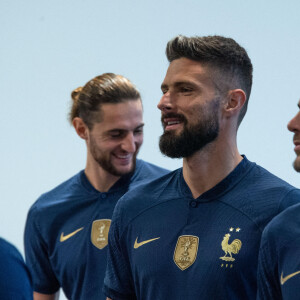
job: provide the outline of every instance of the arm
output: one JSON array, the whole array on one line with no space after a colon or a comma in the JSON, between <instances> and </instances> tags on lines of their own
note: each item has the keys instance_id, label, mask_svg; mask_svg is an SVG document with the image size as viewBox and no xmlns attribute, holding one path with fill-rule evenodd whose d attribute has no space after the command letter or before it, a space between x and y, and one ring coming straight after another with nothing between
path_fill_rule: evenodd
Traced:
<instances>
[{"instance_id":1,"label":"arm","mask_svg":"<svg viewBox=\"0 0 300 300\"><path fill-rule=\"evenodd\" d=\"M127 240L126 238L123 239L119 236L122 236L122 231L125 227L121 224L122 222L122 210L117 203L112 219L108 240L108 246L107 267L103 287L103 291L108 300L114 299L123 300L132 299L136 299L133 280L127 250L125 244Z\"/></svg>"},{"instance_id":2,"label":"arm","mask_svg":"<svg viewBox=\"0 0 300 300\"><path fill-rule=\"evenodd\" d=\"M257 300L281 299L281 294L279 281L277 277L278 275L278 263L276 247L272 241L272 236L269 235L269 226L263 231L261 242L258 261L257 282Z\"/></svg>"},{"instance_id":3,"label":"arm","mask_svg":"<svg viewBox=\"0 0 300 300\"><path fill-rule=\"evenodd\" d=\"M34 300L58 300L59 298L59 292L58 292L54 294L43 294L36 292L34 292L33 295Z\"/></svg>"},{"instance_id":4,"label":"arm","mask_svg":"<svg viewBox=\"0 0 300 300\"><path fill-rule=\"evenodd\" d=\"M28 267L32 277L33 285L33 291L36 291L34 299L57 299L59 298L54 298L50 295L56 295L59 290L60 286L52 267L49 256L48 251L48 246L47 241L43 238L48 236L48 232L41 232L40 219L41 217L39 212L35 209L31 209L28 214L25 229L24 239L26 263ZM50 296L53 298L38 298L44 296L46 297ZM45 226L41 227L45 230Z\"/></svg>"}]
</instances>

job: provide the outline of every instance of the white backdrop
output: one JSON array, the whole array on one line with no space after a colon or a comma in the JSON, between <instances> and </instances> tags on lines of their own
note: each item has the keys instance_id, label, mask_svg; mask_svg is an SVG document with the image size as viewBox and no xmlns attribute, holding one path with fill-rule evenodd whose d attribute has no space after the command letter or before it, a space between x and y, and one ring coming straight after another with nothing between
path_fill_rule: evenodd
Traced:
<instances>
[{"instance_id":1,"label":"white backdrop","mask_svg":"<svg viewBox=\"0 0 300 300\"><path fill-rule=\"evenodd\" d=\"M220 0L203 1L199 0L154 0L150 1L134 0L103 1L99 0L26 0L0 0L0 30L1 44L0 48L1 128L0 188L1 194L0 235L12 242L23 252L23 232L27 211L38 196L74 174L85 167L85 145L67 122L71 91L97 75L107 72L119 73L131 79L140 89L144 102L145 139L139 157L170 169L175 169L181 165L181 161L163 157L158 150L158 138L161 133L160 114L156 106L161 96L160 87L168 65L164 52L167 41L178 34L191 35L203 35L216 34L232 37L247 49L254 66L254 83L248 111L239 131L238 140L240 152L246 154L249 159L260 164L282 178L299 187L299 177L291 167L295 156L292 143L292 134L287 131L286 124L297 111L297 102L300 95L299 73L300 63L300 21L299 16L300 4L298 0L281 1L273 0L260 1Z\"/></svg>"}]
</instances>

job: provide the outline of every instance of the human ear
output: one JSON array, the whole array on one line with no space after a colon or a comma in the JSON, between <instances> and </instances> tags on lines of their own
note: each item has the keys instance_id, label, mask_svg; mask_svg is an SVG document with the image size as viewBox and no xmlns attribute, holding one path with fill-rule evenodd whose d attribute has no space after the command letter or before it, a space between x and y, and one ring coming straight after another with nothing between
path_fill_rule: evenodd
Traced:
<instances>
[{"instance_id":1,"label":"human ear","mask_svg":"<svg viewBox=\"0 0 300 300\"><path fill-rule=\"evenodd\" d=\"M87 139L88 135L88 128L87 126L81 118L77 117L75 117L72 121L72 123L78 136L85 140Z\"/></svg>"},{"instance_id":2,"label":"human ear","mask_svg":"<svg viewBox=\"0 0 300 300\"><path fill-rule=\"evenodd\" d=\"M235 90L230 90L228 93L225 105L225 111L229 116L234 115L239 113L246 101L246 95L244 91L240 89L233 89Z\"/></svg>"}]
</instances>

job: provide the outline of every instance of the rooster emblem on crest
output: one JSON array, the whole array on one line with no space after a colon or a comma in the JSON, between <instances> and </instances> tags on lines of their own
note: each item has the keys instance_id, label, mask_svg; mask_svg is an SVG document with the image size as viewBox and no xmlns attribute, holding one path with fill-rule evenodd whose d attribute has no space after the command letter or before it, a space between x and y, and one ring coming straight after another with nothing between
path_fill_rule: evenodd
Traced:
<instances>
[{"instance_id":1,"label":"rooster emblem on crest","mask_svg":"<svg viewBox=\"0 0 300 300\"><path fill-rule=\"evenodd\" d=\"M242 242L238 239L234 239L229 245L228 241L229 242L230 235L228 232L224 237L222 242L221 243L222 249L225 253L226 254L222 257L219 258L225 261L235 261L235 258L232 257L232 254L238 254L242 246ZM228 253L231 256L227 256Z\"/></svg>"}]
</instances>

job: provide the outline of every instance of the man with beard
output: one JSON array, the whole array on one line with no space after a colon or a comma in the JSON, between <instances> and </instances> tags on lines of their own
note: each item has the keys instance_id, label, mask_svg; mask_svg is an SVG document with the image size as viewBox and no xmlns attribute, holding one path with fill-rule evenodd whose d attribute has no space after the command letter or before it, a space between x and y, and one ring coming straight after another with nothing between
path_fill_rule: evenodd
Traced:
<instances>
[{"instance_id":1,"label":"man with beard","mask_svg":"<svg viewBox=\"0 0 300 300\"><path fill-rule=\"evenodd\" d=\"M127 193L118 203L115 209L109 238L108 265L104 282L104 291L109 299L173 299L202 299L256 299L256 278L258 253L261 234L266 224L283 209L299 201L300 191L258 166L239 154L236 141L237 129L245 114L252 84L252 64L245 50L232 39L219 36L191 37L178 36L168 43L166 53L170 64L161 87L163 94L158 106L162 113L162 123L165 131L160 140L160 149L165 155L176 158L183 157L183 167L161 178Z\"/></svg>"},{"instance_id":2,"label":"man with beard","mask_svg":"<svg viewBox=\"0 0 300 300\"><path fill-rule=\"evenodd\" d=\"M300 203L289 208L273 219L265 229L262 236L261 245L259 256L258 275L258 299L273 300L295 300L300 298ZM294 169L300 173L300 112L298 112L294 118L288 123L288 128L294 135L295 152L297 156L294 162ZM297 105L300 109L300 100Z\"/></svg>"},{"instance_id":3,"label":"man with beard","mask_svg":"<svg viewBox=\"0 0 300 300\"><path fill-rule=\"evenodd\" d=\"M42 195L32 206L28 215L25 232L25 245L26 261L33 277L34 299L39 300L55 299L57 292L61 286L68 299L106 299L101 290L106 266L108 235L113 210L116 203L121 196L141 183L165 174L167 171L141 160L136 160L136 156L143 141L143 114L140 94L130 81L124 77L110 73L106 73L91 80L82 88L78 88L72 93L73 103L70 115L70 120L79 136L85 140L87 148L87 159L85 169L51 191Z\"/></svg>"}]
</instances>

